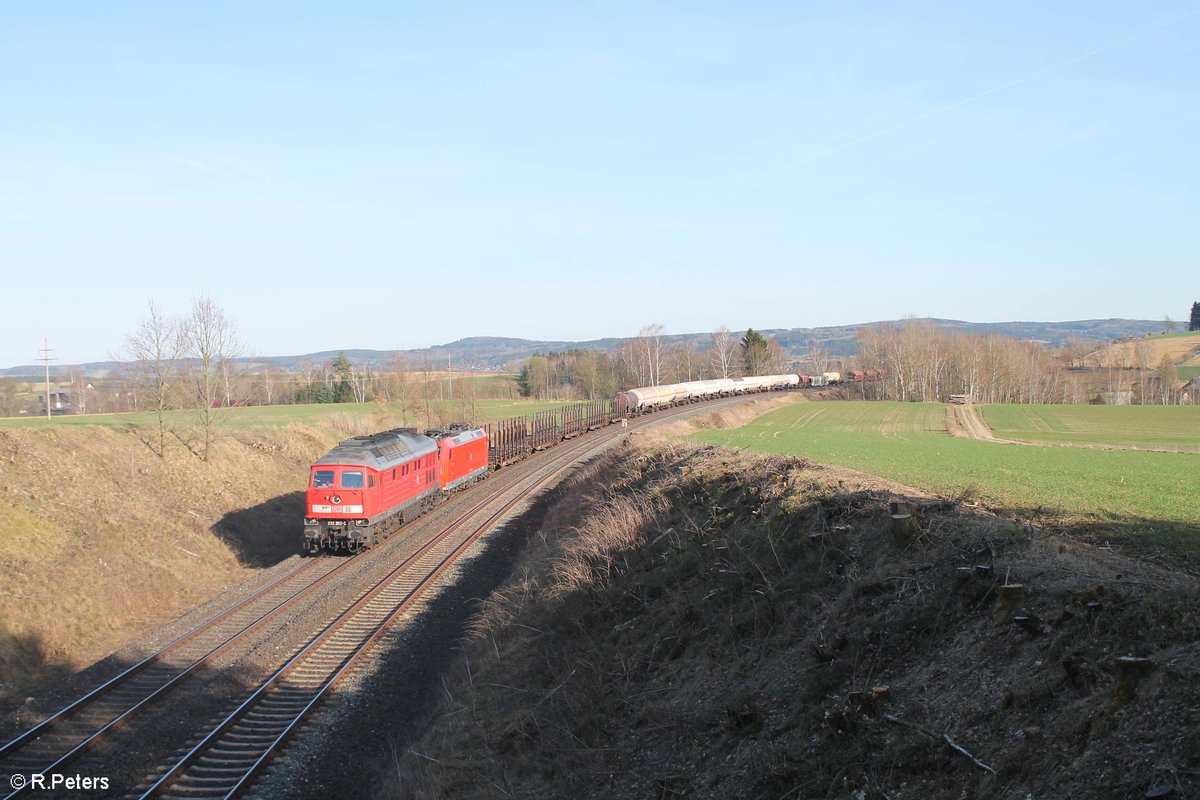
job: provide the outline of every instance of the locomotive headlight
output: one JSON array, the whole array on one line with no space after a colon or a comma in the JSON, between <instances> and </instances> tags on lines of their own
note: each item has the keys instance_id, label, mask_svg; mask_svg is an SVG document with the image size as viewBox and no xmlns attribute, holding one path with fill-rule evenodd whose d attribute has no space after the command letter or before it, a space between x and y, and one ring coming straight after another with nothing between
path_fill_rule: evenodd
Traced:
<instances>
[{"instance_id":1,"label":"locomotive headlight","mask_svg":"<svg viewBox=\"0 0 1200 800\"><path fill-rule=\"evenodd\" d=\"M354 521L356 526L364 527L368 524L368 520L364 519L358 519Z\"/></svg>"},{"instance_id":2,"label":"locomotive headlight","mask_svg":"<svg viewBox=\"0 0 1200 800\"><path fill-rule=\"evenodd\" d=\"M305 518L304 524L308 526L314 526L318 524L318 520L314 518Z\"/></svg>"}]
</instances>

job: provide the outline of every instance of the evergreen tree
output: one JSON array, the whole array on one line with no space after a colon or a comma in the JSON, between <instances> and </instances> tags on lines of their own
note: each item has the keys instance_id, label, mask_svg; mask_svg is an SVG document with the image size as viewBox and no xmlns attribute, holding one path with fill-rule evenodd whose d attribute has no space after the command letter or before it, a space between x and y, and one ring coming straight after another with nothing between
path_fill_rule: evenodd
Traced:
<instances>
[{"instance_id":1,"label":"evergreen tree","mask_svg":"<svg viewBox=\"0 0 1200 800\"><path fill-rule=\"evenodd\" d=\"M355 402L356 398L350 382L353 371L351 363L343 353L339 353L332 366L333 371L338 380L334 390L334 402L342 403L347 402Z\"/></svg>"},{"instance_id":2,"label":"evergreen tree","mask_svg":"<svg viewBox=\"0 0 1200 800\"><path fill-rule=\"evenodd\" d=\"M1190 319L1188 331L1200 331L1200 302L1194 302L1191 309Z\"/></svg>"},{"instance_id":3,"label":"evergreen tree","mask_svg":"<svg viewBox=\"0 0 1200 800\"><path fill-rule=\"evenodd\" d=\"M526 398L532 397L534 391L533 388L531 371L529 363L525 363L518 374L517 380L518 390L521 397Z\"/></svg>"},{"instance_id":4,"label":"evergreen tree","mask_svg":"<svg viewBox=\"0 0 1200 800\"><path fill-rule=\"evenodd\" d=\"M761 374L769 358L770 353L766 337L750 328L741 339L741 354L746 376L756 376Z\"/></svg>"}]
</instances>

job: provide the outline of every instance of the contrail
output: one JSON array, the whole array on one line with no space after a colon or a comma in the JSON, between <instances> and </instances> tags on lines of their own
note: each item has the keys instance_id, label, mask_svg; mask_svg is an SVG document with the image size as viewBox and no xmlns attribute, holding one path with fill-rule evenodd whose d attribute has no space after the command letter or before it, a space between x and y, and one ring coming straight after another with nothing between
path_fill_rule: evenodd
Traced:
<instances>
[{"instance_id":1,"label":"contrail","mask_svg":"<svg viewBox=\"0 0 1200 800\"><path fill-rule=\"evenodd\" d=\"M818 161L865 142L906 128L930 118L953 110L1015 86L1044 76L1092 57L1102 52L1125 44L1162 29L1179 23L1200 13L1200 10L1193 10L1124 38L1102 45L1075 57L1052 64L1036 72L1019 77L987 90L945 106L930 111L894 125L860 137L830 149L810 159L806 163Z\"/></svg>"}]
</instances>

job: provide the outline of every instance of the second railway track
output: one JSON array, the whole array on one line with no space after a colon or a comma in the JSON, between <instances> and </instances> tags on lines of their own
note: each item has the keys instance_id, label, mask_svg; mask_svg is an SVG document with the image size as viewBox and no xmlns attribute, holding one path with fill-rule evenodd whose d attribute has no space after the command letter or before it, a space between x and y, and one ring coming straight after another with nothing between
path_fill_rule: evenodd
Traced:
<instances>
[{"instance_id":1,"label":"second railway track","mask_svg":"<svg viewBox=\"0 0 1200 800\"><path fill-rule=\"evenodd\" d=\"M328 690L359 660L396 619L408 611L424 594L438 585L438 579L458 562L474 543L511 509L561 475L581 456L597 445L591 440L569 445L515 487L464 514L397 567L316 636L143 793L142 798L164 795L182 797L231 797L243 790Z\"/></svg>"},{"instance_id":2,"label":"second railway track","mask_svg":"<svg viewBox=\"0 0 1200 800\"><path fill-rule=\"evenodd\" d=\"M318 594L321 586L333 586L344 571L358 583L374 587L314 634L206 734L193 736L184 756L143 783L147 797L167 791L188 797L231 796L244 789L331 686L344 675L390 624L410 610L447 570L452 569L473 544L513 508L556 479L573 464L619 439L627 430L610 427L578 437L526 463L523 468L506 468L478 489L411 525L362 558L323 558L304 561L258 591L238 601L0 748L0 772L26 774L59 772L94 749L145 710L165 706L170 698L189 693L172 691L203 672L201 668L236 643ZM705 403L705 408L668 411L631 421L629 431L694 410L715 410L738 399ZM116 749L146 753L153 763L164 763L153 745L142 746L143 734L126 732ZM475 499L488 486L492 491L422 544L417 528L438 529L439 521ZM112 795L126 795L134 780L112 788ZM382 579L368 576L384 572L386 563L402 562ZM94 759L101 767L113 757L108 753ZM148 775L148 766L126 768ZM22 795L28 786L7 796Z\"/></svg>"}]
</instances>

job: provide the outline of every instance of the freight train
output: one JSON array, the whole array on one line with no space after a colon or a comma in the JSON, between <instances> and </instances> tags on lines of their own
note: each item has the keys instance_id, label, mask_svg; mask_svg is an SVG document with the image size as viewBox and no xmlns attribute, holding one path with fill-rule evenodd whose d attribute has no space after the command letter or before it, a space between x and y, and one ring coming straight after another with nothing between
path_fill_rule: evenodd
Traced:
<instances>
[{"instance_id":1,"label":"freight train","mask_svg":"<svg viewBox=\"0 0 1200 800\"><path fill-rule=\"evenodd\" d=\"M423 434L412 428L396 429L345 440L311 466L304 524L304 551L314 554L324 551L360 552L432 507L443 497L483 478L488 472L488 439L483 429L457 426L447 430L429 431Z\"/></svg>"},{"instance_id":2,"label":"freight train","mask_svg":"<svg viewBox=\"0 0 1200 800\"><path fill-rule=\"evenodd\" d=\"M828 372L814 375L788 374L694 381L668 385L636 388L618 393L612 400L575 404L558 409L474 427L462 424L420 433L415 428L401 428L345 440L311 465L304 522L304 551L308 553L333 552L358 553L439 503L446 496L485 478L491 471L523 459L532 453L591 430L632 417L670 407L711 399L760 392L841 384L841 373ZM847 381L863 383L879 379L877 370L847 372Z\"/></svg>"}]
</instances>

